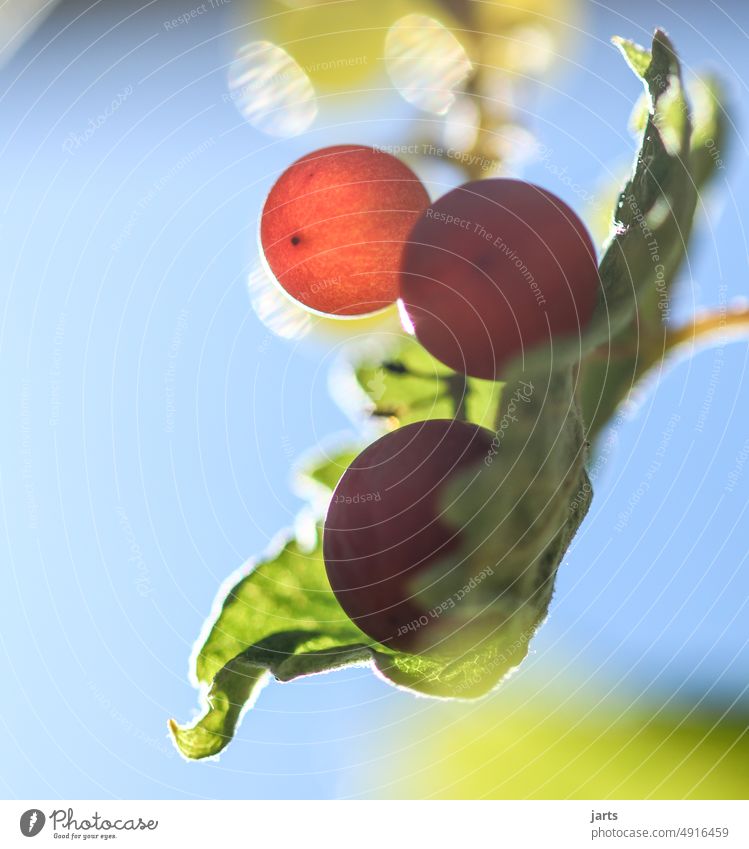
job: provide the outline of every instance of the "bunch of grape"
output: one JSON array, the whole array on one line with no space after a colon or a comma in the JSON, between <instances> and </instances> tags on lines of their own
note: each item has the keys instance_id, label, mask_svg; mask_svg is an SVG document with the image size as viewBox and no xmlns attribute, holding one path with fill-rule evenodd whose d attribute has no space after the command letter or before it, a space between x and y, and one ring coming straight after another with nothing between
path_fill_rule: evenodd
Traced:
<instances>
[{"instance_id":1,"label":"bunch of grape","mask_svg":"<svg viewBox=\"0 0 749 849\"><path fill-rule=\"evenodd\" d=\"M366 315L399 301L405 324L429 353L458 373L487 380L503 380L510 365L536 347L580 335L590 321L601 289L595 251L586 228L574 211L556 196L535 184L511 179L487 179L464 184L431 203L422 182L405 164L390 154L366 146L342 145L319 150L293 163L272 187L262 212L260 234L263 256L284 292L307 309L323 314L347 318ZM448 483L459 475L479 475L492 449L492 432L458 418L414 423L390 432L365 449L344 473L328 508L322 544L329 582L343 609L364 632L380 643L416 652L428 644L432 620L418 630L409 625L428 619L412 590L415 578L459 546L464 530L445 522L441 503Z\"/></svg>"}]
</instances>

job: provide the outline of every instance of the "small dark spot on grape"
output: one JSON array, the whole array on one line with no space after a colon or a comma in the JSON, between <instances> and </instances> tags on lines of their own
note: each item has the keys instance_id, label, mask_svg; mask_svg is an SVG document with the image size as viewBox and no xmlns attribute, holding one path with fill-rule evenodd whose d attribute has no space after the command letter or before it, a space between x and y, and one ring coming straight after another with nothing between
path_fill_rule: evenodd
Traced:
<instances>
[{"instance_id":1,"label":"small dark spot on grape","mask_svg":"<svg viewBox=\"0 0 749 849\"><path fill-rule=\"evenodd\" d=\"M292 245L297 245L301 242L301 238L297 235L293 235L295 236L292 236L290 242L291 240Z\"/></svg>"}]
</instances>

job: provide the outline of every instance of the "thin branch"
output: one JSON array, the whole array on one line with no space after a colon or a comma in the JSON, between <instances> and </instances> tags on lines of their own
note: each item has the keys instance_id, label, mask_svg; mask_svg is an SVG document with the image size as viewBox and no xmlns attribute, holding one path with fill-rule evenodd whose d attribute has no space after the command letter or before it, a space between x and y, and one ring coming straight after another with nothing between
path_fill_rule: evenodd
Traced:
<instances>
[{"instance_id":1,"label":"thin branch","mask_svg":"<svg viewBox=\"0 0 749 849\"><path fill-rule=\"evenodd\" d=\"M744 304L727 309L711 310L695 316L692 322L678 327L668 329L666 333L664 353L685 346L698 346L724 342L729 339L744 338L749 342L749 307Z\"/></svg>"}]
</instances>

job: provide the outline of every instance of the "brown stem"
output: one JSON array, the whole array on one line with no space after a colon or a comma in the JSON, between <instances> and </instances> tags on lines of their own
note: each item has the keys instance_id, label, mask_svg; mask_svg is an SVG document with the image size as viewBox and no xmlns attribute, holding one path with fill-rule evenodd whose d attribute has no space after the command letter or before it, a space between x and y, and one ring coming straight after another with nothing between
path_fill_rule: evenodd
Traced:
<instances>
[{"instance_id":1,"label":"brown stem","mask_svg":"<svg viewBox=\"0 0 749 849\"><path fill-rule=\"evenodd\" d=\"M749 341L749 307L743 306L728 309L722 308L696 315L690 323L666 330L665 347L665 352L689 345L710 344L723 341L728 337L733 338L745 338Z\"/></svg>"}]
</instances>

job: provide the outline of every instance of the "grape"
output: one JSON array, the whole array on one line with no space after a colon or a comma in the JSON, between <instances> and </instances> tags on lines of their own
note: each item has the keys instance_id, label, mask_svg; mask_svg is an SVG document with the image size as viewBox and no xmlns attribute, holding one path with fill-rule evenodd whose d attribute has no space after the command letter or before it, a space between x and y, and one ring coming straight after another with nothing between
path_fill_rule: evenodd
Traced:
<instances>
[{"instance_id":1,"label":"grape","mask_svg":"<svg viewBox=\"0 0 749 849\"><path fill-rule=\"evenodd\" d=\"M405 239L416 218L428 205L429 199L423 184L407 166L390 154L360 145L341 145L322 149L303 157L288 168L273 186L264 205L260 227L260 238L265 260L281 286L290 296L310 309L329 315L353 316L371 313L393 304L398 295L398 271Z\"/></svg>"},{"instance_id":2,"label":"grape","mask_svg":"<svg viewBox=\"0 0 749 849\"><path fill-rule=\"evenodd\" d=\"M414 579L434 565L437 560L457 550L462 540L462 529L450 526L444 517L443 488L457 473L466 471L470 483L470 468L480 469L491 448L493 433L476 425L455 420L433 420L408 424L378 439L354 460L338 483L326 517L323 540L324 559L330 584L341 606L362 631L378 642L400 649L415 650L427 646L436 634L444 635L444 619L414 596Z\"/></svg>"},{"instance_id":3,"label":"grape","mask_svg":"<svg viewBox=\"0 0 749 849\"><path fill-rule=\"evenodd\" d=\"M559 338L578 336L591 318L600 288L594 247L585 226L571 208L553 194L531 183L508 179L491 179L468 183L448 193L425 210L415 223L404 251L400 283L403 303L418 339L431 354L450 367L477 378L500 379L507 362L533 346Z\"/></svg>"}]
</instances>

